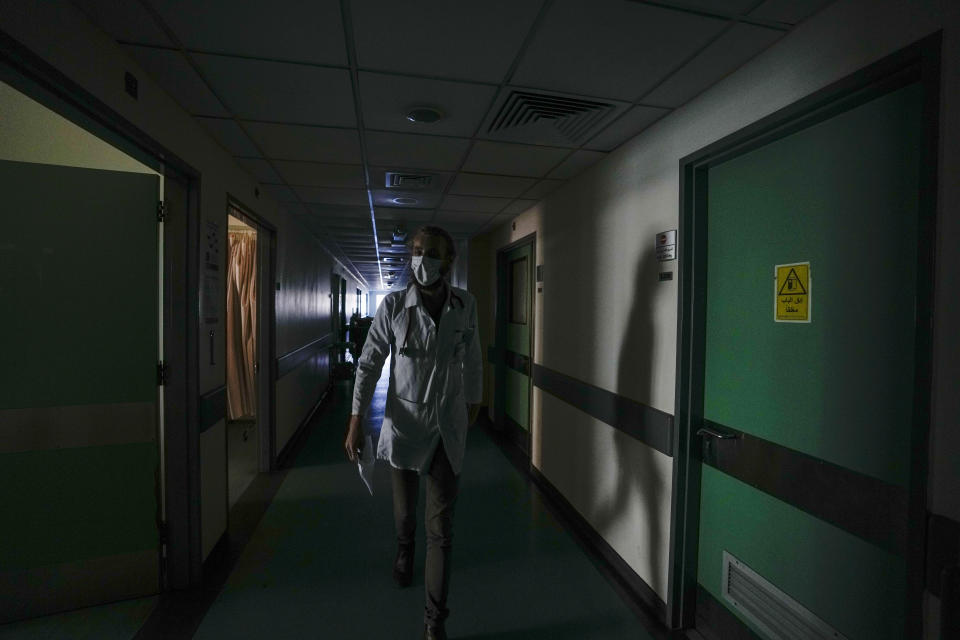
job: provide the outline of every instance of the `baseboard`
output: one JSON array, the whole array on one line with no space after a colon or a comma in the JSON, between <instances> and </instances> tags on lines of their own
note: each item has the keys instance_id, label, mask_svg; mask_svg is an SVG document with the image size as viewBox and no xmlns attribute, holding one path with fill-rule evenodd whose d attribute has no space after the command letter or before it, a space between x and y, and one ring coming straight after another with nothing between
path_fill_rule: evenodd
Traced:
<instances>
[{"instance_id":1,"label":"baseboard","mask_svg":"<svg viewBox=\"0 0 960 640\"><path fill-rule=\"evenodd\" d=\"M642 620L659 625L658 632L665 633L664 637L675 637L673 633L667 633L666 604L652 588L638 575L541 472L529 462L529 458L504 434L493 429L492 425L484 424L485 430L519 471L525 475L542 495L547 506L564 527L570 532L581 547L621 597Z\"/></svg>"},{"instance_id":2,"label":"baseboard","mask_svg":"<svg viewBox=\"0 0 960 640\"><path fill-rule=\"evenodd\" d=\"M315 404L297 426L293 434L277 455L276 467L279 469L285 468L296 456L296 454L302 446L307 431L307 427L314 417L317 412L329 396L334 383L331 380Z\"/></svg>"},{"instance_id":3,"label":"baseboard","mask_svg":"<svg viewBox=\"0 0 960 640\"><path fill-rule=\"evenodd\" d=\"M654 613L657 620L666 627L666 604L659 596L622 558L609 544L585 519L547 478L535 467L531 465L529 473L534 483L562 514L562 518L575 535L607 566L607 571L634 600Z\"/></svg>"}]
</instances>

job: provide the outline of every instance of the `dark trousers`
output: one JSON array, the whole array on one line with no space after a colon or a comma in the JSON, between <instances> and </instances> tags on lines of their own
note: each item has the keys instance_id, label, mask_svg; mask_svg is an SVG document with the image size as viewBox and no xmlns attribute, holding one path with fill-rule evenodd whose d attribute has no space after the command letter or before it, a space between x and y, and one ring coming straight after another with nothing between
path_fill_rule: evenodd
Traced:
<instances>
[{"instance_id":1,"label":"dark trousers","mask_svg":"<svg viewBox=\"0 0 960 640\"><path fill-rule=\"evenodd\" d=\"M442 624L449 614L446 604L450 577L450 564L453 534L452 530L454 509L458 491L459 478L454 473L440 440L426 475L426 496L425 521L427 544L425 568L425 588L426 594L425 623L434 626ZM392 478L394 513L398 544L403 545L413 545L415 537L417 503L419 488L419 474L415 471L392 468Z\"/></svg>"}]
</instances>

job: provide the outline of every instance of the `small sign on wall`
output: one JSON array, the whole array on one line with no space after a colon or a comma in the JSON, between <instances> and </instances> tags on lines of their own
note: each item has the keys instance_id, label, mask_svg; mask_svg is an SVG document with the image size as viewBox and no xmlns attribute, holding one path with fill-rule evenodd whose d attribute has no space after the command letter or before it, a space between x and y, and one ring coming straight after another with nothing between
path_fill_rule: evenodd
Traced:
<instances>
[{"instance_id":1,"label":"small sign on wall","mask_svg":"<svg viewBox=\"0 0 960 640\"><path fill-rule=\"evenodd\" d=\"M809 262L775 265L775 322L811 323L812 283Z\"/></svg>"},{"instance_id":2,"label":"small sign on wall","mask_svg":"<svg viewBox=\"0 0 960 640\"><path fill-rule=\"evenodd\" d=\"M676 259L676 230L670 230L656 234L655 244L656 256L658 261L667 261Z\"/></svg>"}]
</instances>

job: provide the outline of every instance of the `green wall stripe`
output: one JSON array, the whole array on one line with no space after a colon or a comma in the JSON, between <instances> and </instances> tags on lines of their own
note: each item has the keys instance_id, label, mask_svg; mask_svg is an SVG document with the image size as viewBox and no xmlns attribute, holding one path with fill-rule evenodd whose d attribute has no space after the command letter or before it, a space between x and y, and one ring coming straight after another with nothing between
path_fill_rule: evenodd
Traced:
<instances>
[{"instance_id":1,"label":"green wall stripe","mask_svg":"<svg viewBox=\"0 0 960 640\"><path fill-rule=\"evenodd\" d=\"M581 381L538 364L534 364L534 384L559 399L594 417L669 456L673 456L673 416L642 403Z\"/></svg>"},{"instance_id":2,"label":"green wall stripe","mask_svg":"<svg viewBox=\"0 0 960 640\"><path fill-rule=\"evenodd\" d=\"M705 421L705 425L722 432L735 433L736 439L703 438L702 460L722 472L820 519L826 521L890 552L902 555L905 551L908 525L907 516L908 495L904 488L728 427Z\"/></svg>"}]
</instances>

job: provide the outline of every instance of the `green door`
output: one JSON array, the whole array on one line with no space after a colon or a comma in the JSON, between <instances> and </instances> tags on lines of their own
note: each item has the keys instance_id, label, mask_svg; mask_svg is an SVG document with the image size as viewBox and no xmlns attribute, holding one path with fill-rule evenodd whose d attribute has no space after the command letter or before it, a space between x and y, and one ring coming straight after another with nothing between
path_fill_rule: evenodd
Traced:
<instances>
[{"instance_id":1,"label":"green door","mask_svg":"<svg viewBox=\"0 0 960 640\"><path fill-rule=\"evenodd\" d=\"M497 413L507 430L524 451L529 452L530 405L531 385L531 343L533 316L532 303L533 269L534 255L532 242L500 253L498 257L498 317L497 340L502 356L497 367Z\"/></svg>"},{"instance_id":2,"label":"green door","mask_svg":"<svg viewBox=\"0 0 960 640\"><path fill-rule=\"evenodd\" d=\"M708 169L705 343L702 449L698 562L697 625L717 633L717 621L732 613L762 638L803 637L879 640L903 638L906 595L905 531L913 414L921 89L914 83ZM776 297L789 291L806 296L808 322L776 322ZM796 274L775 281L775 266L808 262L809 279ZM776 630L792 626L797 636Z\"/></svg>"},{"instance_id":3,"label":"green door","mask_svg":"<svg viewBox=\"0 0 960 640\"><path fill-rule=\"evenodd\" d=\"M0 240L0 339L3 345L0 366L0 500L3 524L0 530L0 622L157 592L159 587L157 391L158 325L158 176L153 175L17 162L0 161L0 185L3 195L3 231Z\"/></svg>"}]
</instances>

